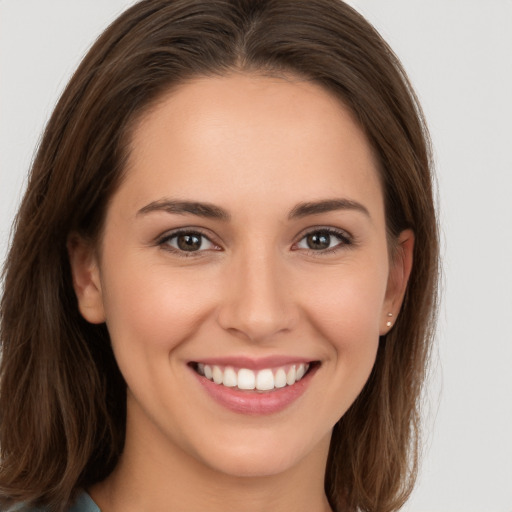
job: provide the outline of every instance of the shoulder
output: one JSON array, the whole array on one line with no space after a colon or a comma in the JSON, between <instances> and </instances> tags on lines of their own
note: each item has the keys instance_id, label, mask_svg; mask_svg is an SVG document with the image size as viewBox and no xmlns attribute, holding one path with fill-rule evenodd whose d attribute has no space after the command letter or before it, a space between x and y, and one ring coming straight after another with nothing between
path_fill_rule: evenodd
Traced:
<instances>
[{"instance_id":1,"label":"shoulder","mask_svg":"<svg viewBox=\"0 0 512 512\"><path fill-rule=\"evenodd\" d=\"M67 512L101 512L99 508L92 499L87 493L83 492L78 497L71 507L67 509ZM45 508L40 508L27 506L23 504L19 504L4 510L0 510L0 512L50 512Z\"/></svg>"},{"instance_id":2,"label":"shoulder","mask_svg":"<svg viewBox=\"0 0 512 512\"><path fill-rule=\"evenodd\" d=\"M85 492L82 492L78 497L74 504L69 508L68 512L101 512L99 508L89 495Z\"/></svg>"}]
</instances>

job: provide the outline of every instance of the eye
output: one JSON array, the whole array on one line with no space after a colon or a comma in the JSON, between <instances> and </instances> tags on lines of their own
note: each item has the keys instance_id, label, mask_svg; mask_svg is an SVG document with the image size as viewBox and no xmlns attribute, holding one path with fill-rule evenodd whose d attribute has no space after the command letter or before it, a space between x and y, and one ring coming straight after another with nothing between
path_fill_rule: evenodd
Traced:
<instances>
[{"instance_id":1,"label":"eye","mask_svg":"<svg viewBox=\"0 0 512 512\"><path fill-rule=\"evenodd\" d=\"M332 229L323 228L308 233L297 243L297 248L318 252L330 252L341 246L351 245L352 243L350 236L345 232Z\"/></svg>"},{"instance_id":2,"label":"eye","mask_svg":"<svg viewBox=\"0 0 512 512\"><path fill-rule=\"evenodd\" d=\"M200 232L192 231L178 231L180 232L175 232L162 238L159 242L160 245L169 250L184 253L189 253L200 252L206 250L219 249L210 239Z\"/></svg>"}]
</instances>

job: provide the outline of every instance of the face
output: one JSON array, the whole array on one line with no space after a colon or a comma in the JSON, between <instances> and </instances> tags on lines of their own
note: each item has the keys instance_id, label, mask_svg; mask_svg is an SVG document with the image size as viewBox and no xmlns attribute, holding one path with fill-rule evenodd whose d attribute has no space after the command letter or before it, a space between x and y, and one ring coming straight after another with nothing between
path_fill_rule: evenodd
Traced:
<instances>
[{"instance_id":1,"label":"face","mask_svg":"<svg viewBox=\"0 0 512 512\"><path fill-rule=\"evenodd\" d=\"M372 370L381 333L387 332L388 312L397 313L408 273L407 257L389 261L382 191L374 157L367 141L346 107L317 85L300 80L236 75L222 78L197 79L174 90L139 122L134 133L126 178L112 198L107 213L101 247L95 252L79 241L70 248L76 290L82 315L91 322L107 322L116 358L128 386L127 451L134 438L156 454L179 453L207 467L231 475L267 475L279 473L312 459L324 464L332 428L357 397ZM407 248L412 235L405 233L398 242Z\"/></svg>"}]
</instances>

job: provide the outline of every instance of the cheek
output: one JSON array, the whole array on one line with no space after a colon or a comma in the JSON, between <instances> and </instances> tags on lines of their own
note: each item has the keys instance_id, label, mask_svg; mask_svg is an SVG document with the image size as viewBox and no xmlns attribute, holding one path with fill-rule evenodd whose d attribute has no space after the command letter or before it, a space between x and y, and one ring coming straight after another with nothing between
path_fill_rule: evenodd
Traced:
<instances>
[{"instance_id":1,"label":"cheek","mask_svg":"<svg viewBox=\"0 0 512 512\"><path fill-rule=\"evenodd\" d=\"M211 300L211 288L205 284L204 276L200 277L197 273L170 269L164 265L146 265L137 261L127 261L119 264L115 271L108 274L108 280L104 284L104 302L108 328L114 345L130 345L132 349L138 347L146 350L169 351L185 339L191 337L200 325L203 318L207 314Z\"/></svg>"},{"instance_id":2,"label":"cheek","mask_svg":"<svg viewBox=\"0 0 512 512\"><path fill-rule=\"evenodd\" d=\"M387 280L387 269L368 265L359 267L349 266L340 269L336 272L325 273L325 275L317 274L313 285L307 287L309 292L307 296L308 309L311 323L334 345L339 348L350 349L352 344L356 350L367 342L378 341L379 335L381 313L385 297Z\"/></svg>"},{"instance_id":3,"label":"cheek","mask_svg":"<svg viewBox=\"0 0 512 512\"><path fill-rule=\"evenodd\" d=\"M356 271L353 267L342 272L325 280L324 286L310 287L309 302L309 322L320 335L325 352L325 374L329 383L329 391L326 387L323 404L318 404L318 413L330 417L333 424L341 418L356 399L366 383L374 365L379 344L380 319L386 288L386 272L367 270ZM321 288L328 291L320 292Z\"/></svg>"}]
</instances>

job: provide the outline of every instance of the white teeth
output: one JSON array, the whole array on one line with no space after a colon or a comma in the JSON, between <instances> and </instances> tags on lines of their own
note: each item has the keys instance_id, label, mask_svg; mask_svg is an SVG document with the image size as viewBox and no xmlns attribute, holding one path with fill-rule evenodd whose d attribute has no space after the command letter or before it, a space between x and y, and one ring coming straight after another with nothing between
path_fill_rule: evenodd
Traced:
<instances>
[{"instance_id":1,"label":"white teeth","mask_svg":"<svg viewBox=\"0 0 512 512\"><path fill-rule=\"evenodd\" d=\"M229 367L228 367L224 370L223 381L222 379L222 384L227 387L236 387L238 382L237 378L237 374L233 368Z\"/></svg>"},{"instance_id":2,"label":"white teeth","mask_svg":"<svg viewBox=\"0 0 512 512\"><path fill-rule=\"evenodd\" d=\"M302 363L297 365L291 365L287 370L283 367L275 369L263 369L257 372L249 369L243 368L237 370L230 366L224 367L197 363L197 372L216 384L228 387L237 387L242 390L251 390L268 391L285 387L286 385L290 386L301 380L309 368L309 364Z\"/></svg>"},{"instance_id":3,"label":"white teeth","mask_svg":"<svg viewBox=\"0 0 512 512\"><path fill-rule=\"evenodd\" d=\"M289 370L286 376L286 380L288 385L291 385L296 382L296 370L295 365L292 365Z\"/></svg>"},{"instance_id":4,"label":"white teeth","mask_svg":"<svg viewBox=\"0 0 512 512\"><path fill-rule=\"evenodd\" d=\"M256 389L263 391L270 390L274 388L274 376L271 369L266 369L258 372L256 379Z\"/></svg>"},{"instance_id":5,"label":"white teeth","mask_svg":"<svg viewBox=\"0 0 512 512\"><path fill-rule=\"evenodd\" d=\"M287 383L286 380L286 374L284 370L285 369L279 368L276 373L274 379L274 384L276 388L280 388L285 387Z\"/></svg>"},{"instance_id":6,"label":"white teeth","mask_svg":"<svg viewBox=\"0 0 512 512\"><path fill-rule=\"evenodd\" d=\"M217 384L221 384L223 381L223 373L221 369L217 366L213 366L212 373L213 377L213 381Z\"/></svg>"},{"instance_id":7,"label":"white teeth","mask_svg":"<svg viewBox=\"0 0 512 512\"><path fill-rule=\"evenodd\" d=\"M238 372L238 389L249 390L255 389L256 384L256 380L255 375L253 371L248 369L240 369Z\"/></svg>"}]
</instances>

